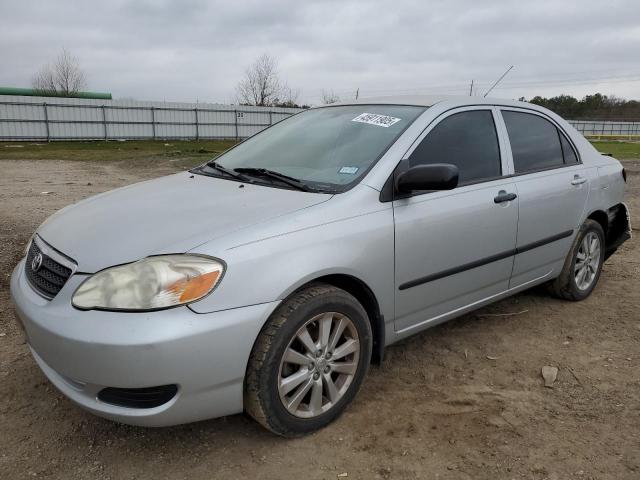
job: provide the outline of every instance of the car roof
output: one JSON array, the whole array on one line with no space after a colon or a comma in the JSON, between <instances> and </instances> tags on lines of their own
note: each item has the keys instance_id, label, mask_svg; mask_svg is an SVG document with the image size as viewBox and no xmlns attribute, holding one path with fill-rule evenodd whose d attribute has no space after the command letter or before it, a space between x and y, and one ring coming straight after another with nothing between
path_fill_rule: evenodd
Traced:
<instances>
[{"instance_id":1,"label":"car roof","mask_svg":"<svg viewBox=\"0 0 640 480\"><path fill-rule=\"evenodd\" d=\"M532 104L515 100L492 98L487 98L475 96L451 95L441 95L437 96L431 95L397 95L392 96L361 98L357 100L339 102L331 105L383 104L424 106L429 107L443 102L453 106L480 105L499 105L519 107L525 106L531 108Z\"/></svg>"}]
</instances>

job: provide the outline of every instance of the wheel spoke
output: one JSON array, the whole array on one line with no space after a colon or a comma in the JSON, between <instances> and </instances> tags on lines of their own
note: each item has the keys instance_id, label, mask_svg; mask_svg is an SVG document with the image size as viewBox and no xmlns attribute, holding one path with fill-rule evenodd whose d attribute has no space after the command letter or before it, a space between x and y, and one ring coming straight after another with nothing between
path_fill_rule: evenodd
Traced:
<instances>
[{"instance_id":1,"label":"wheel spoke","mask_svg":"<svg viewBox=\"0 0 640 480\"><path fill-rule=\"evenodd\" d=\"M306 383L299 387L295 394L291 398L290 402L287 405L288 408L293 410L297 409L300 403L307 393L311 388L314 383L313 379L309 378Z\"/></svg>"},{"instance_id":2,"label":"wheel spoke","mask_svg":"<svg viewBox=\"0 0 640 480\"><path fill-rule=\"evenodd\" d=\"M582 242L582 247L581 249L586 253L584 254L588 254L590 250L590 247L589 242L587 237L585 237Z\"/></svg>"},{"instance_id":3,"label":"wheel spoke","mask_svg":"<svg viewBox=\"0 0 640 480\"><path fill-rule=\"evenodd\" d=\"M581 262L576 261L574 270L575 272L576 273L583 268L586 262L586 260L579 261Z\"/></svg>"},{"instance_id":4,"label":"wheel spoke","mask_svg":"<svg viewBox=\"0 0 640 480\"><path fill-rule=\"evenodd\" d=\"M576 276L576 282L579 287L582 288L584 280L584 278L586 274L586 266L583 266Z\"/></svg>"},{"instance_id":5,"label":"wheel spoke","mask_svg":"<svg viewBox=\"0 0 640 480\"><path fill-rule=\"evenodd\" d=\"M582 261L586 259L587 257L586 253L581 249L580 249L576 255L577 259Z\"/></svg>"},{"instance_id":6,"label":"wheel spoke","mask_svg":"<svg viewBox=\"0 0 640 480\"><path fill-rule=\"evenodd\" d=\"M289 347L285 353L284 362L300 365L306 366L313 360L308 357L290 347Z\"/></svg>"},{"instance_id":7,"label":"wheel spoke","mask_svg":"<svg viewBox=\"0 0 640 480\"><path fill-rule=\"evenodd\" d=\"M597 236L593 235L590 242L590 251L592 257L595 251L598 246L599 241Z\"/></svg>"},{"instance_id":8,"label":"wheel spoke","mask_svg":"<svg viewBox=\"0 0 640 480\"><path fill-rule=\"evenodd\" d=\"M314 354L317 349L315 342L312 339L309 333L307 327L306 329L306 325L302 330L298 332L297 337L302 343L305 347L309 353Z\"/></svg>"},{"instance_id":9,"label":"wheel spoke","mask_svg":"<svg viewBox=\"0 0 640 480\"><path fill-rule=\"evenodd\" d=\"M329 399L331 403L335 403L339 398L339 393L334 382L333 381L330 374L323 374L323 382Z\"/></svg>"},{"instance_id":10,"label":"wheel spoke","mask_svg":"<svg viewBox=\"0 0 640 480\"><path fill-rule=\"evenodd\" d=\"M332 323L333 315L332 313L326 313L319 321L319 338L320 348L323 349L327 347L329 342L330 335Z\"/></svg>"},{"instance_id":11,"label":"wheel spoke","mask_svg":"<svg viewBox=\"0 0 640 480\"><path fill-rule=\"evenodd\" d=\"M599 262L600 256L600 247L598 244L593 251L591 255L592 259L597 259Z\"/></svg>"},{"instance_id":12,"label":"wheel spoke","mask_svg":"<svg viewBox=\"0 0 640 480\"><path fill-rule=\"evenodd\" d=\"M332 352L335 349L338 342L347 325L348 320L342 316L338 322L330 338L328 347L328 351Z\"/></svg>"},{"instance_id":13,"label":"wheel spoke","mask_svg":"<svg viewBox=\"0 0 640 480\"><path fill-rule=\"evenodd\" d=\"M331 363L331 367L334 372L347 374L350 375L354 375L357 369L357 364L354 362L334 362L336 363Z\"/></svg>"},{"instance_id":14,"label":"wheel spoke","mask_svg":"<svg viewBox=\"0 0 640 480\"><path fill-rule=\"evenodd\" d=\"M582 283L585 283L588 277L589 271L588 266L586 263L582 270Z\"/></svg>"},{"instance_id":15,"label":"wheel spoke","mask_svg":"<svg viewBox=\"0 0 640 480\"><path fill-rule=\"evenodd\" d=\"M319 414L322 407L322 395L323 391L322 378L319 378L313 382L312 390L309 405L309 410L314 414Z\"/></svg>"},{"instance_id":16,"label":"wheel spoke","mask_svg":"<svg viewBox=\"0 0 640 480\"><path fill-rule=\"evenodd\" d=\"M335 349L334 353L332 358L339 359L358 350L359 346L359 342L353 339L349 339L341 345Z\"/></svg>"},{"instance_id":17,"label":"wheel spoke","mask_svg":"<svg viewBox=\"0 0 640 480\"><path fill-rule=\"evenodd\" d=\"M306 368L303 368L291 375L280 380L279 388L282 394L282 395L286 395L303 382L311 377L311 371Z\"/></svg>"}]
</instances>

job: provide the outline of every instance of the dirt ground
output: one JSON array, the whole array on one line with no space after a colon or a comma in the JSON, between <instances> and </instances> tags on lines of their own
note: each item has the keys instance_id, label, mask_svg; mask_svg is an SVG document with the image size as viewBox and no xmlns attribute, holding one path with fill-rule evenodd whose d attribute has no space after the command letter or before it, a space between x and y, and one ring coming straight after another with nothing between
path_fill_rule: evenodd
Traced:
<instances>
[{"instance_id":1,"label":"dirt ground","mask_svg":"<svg viewBox=\"0 0 640 480\"><path fill-rule=\"evenodd\" d=\"M526 292L420 334L387 349L386 359L381 367L373 367L357 400L335 424L313 435L292 441L275 437L241 415L170 428L148 429L119 425L84 412L58 393L35 365L15 326L8 290L9 274L19 259L28 237L45 218L64 205L112 188L177 170L176 164L165 158L152 162L130 164L111 162L0 160L0 478L123 479L335 479L416 478L439 479L640 479L640 247L637 235L606 263L598 288L588 300L576 304L553 299L542 289ZM640 161L625 161L629 179L627 198L635 225L640 225ZM540 371L545 364L560 368L554 388L544 388Z\"/></svg>"}]
</instances>

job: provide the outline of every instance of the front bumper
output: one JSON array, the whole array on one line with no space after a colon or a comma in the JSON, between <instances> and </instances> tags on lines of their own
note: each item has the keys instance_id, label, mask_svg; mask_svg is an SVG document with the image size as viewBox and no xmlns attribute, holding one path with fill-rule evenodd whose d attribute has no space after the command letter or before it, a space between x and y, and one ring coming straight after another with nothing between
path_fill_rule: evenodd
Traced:
<instances>
[{"instance_id":1,"label":"front bumper","mask_svg":"<svg viewBox=\"0 0 640 480\"><path fill-rule=\"evenodd\" d=\"M29 346L37 363L48 378L59 390L76 403L95 414L124 423L147 426L166 426L239 413L243 408L243 382L247 363L253 344L263 325L279 302L275 302L199 315L185 306L161 311L133 313L76 310L70 304L71 295L86 276L74 274L53 301L46 300L34 292L25 279L23 259L17 266L11 278L11 292L17 315L24 327ZM165 404L152 408L129 408L101 402L96 395L104 387L141 388L169 384L178 384L178 393Z\"/></svg>"}]
</instances>

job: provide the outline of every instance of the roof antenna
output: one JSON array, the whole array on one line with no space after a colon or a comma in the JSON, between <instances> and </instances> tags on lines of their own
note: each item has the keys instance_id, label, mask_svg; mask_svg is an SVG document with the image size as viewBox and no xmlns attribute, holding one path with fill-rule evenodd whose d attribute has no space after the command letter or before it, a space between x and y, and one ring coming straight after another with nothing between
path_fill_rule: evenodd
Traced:
<instances>
[{"instance_id":1,"label":"roof antenna","mask_svg":"<svg viewBox=\"0 0 640 480\"><path fill-rule=\"evenodd\" d=\"M503 74L490 88L483 96L483 98L487 96L509 72L515 66L511 65Z\"/></svg>"}]
</instances>

